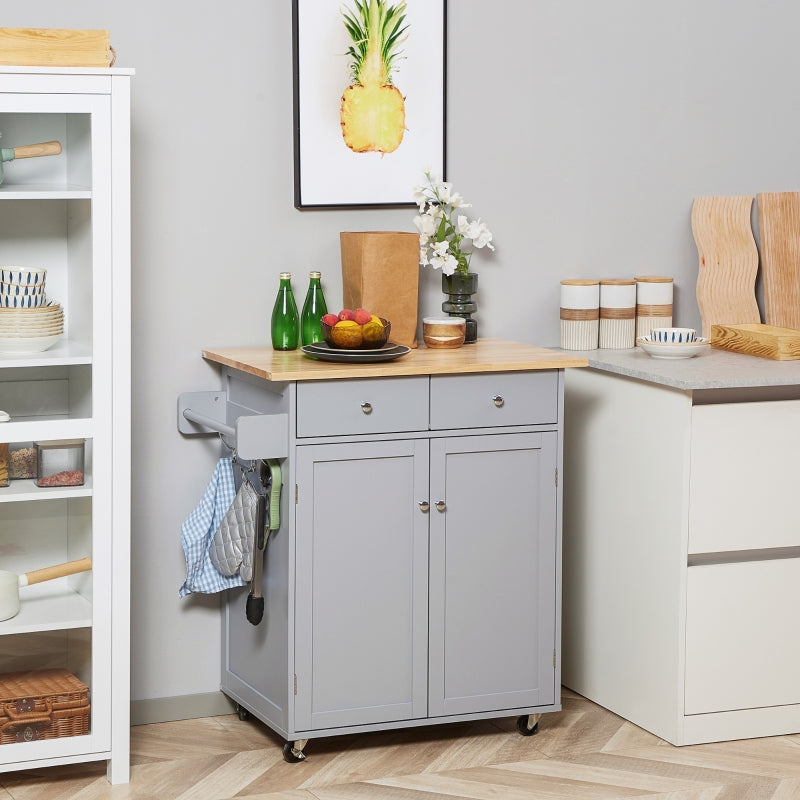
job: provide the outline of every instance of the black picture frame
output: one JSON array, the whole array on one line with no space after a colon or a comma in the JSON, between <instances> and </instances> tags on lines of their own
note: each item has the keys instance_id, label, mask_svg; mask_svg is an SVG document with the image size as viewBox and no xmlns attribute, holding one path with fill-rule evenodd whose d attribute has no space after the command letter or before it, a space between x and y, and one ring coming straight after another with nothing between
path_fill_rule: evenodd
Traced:
<instances>
[{"instance_id":1,"label":"black picture frame","mask_svg":"<svg viewBox=\"0 0 800 800\"><path fill-rule=\"evenodd\" d=\"M344 141L340 113L342 95L350 84L350 59L346 54L351 42L345 26L342 9L355 13L354 0L293 0L292 12L293 42L294 204L297 209L413 207L413 187L422 184L424 169L446 176L446 0L406 0L406 37L391 80L405 100L405 126L399 146L392 152L354 152ZM395 6L399 0L385 0Z\"/></svg>"}]
</instances>

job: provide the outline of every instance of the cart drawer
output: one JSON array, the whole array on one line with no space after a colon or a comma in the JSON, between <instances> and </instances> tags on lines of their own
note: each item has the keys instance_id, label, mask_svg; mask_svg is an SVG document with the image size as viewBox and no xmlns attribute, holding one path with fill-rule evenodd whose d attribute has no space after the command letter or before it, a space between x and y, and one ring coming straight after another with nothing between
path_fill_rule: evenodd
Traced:
<instances>
[{"instance_id":1,"label":"cart drawer","mask_svg":"<svg viewBox=\"0 0 800 800\"><path fill-rule=\"evenodd\" d=\"M435 376L431 378L431 406L430 421L431 429L467 428L558 423L558 372L544 371Z\"/></svg>"},{"instance_id":2,"label":"cart drawer","mask_svg":"<svg viewBox=\"0 0 800 800\"><path fill-rule=\"evenodd\" d=\"M428 392L429 380L427 376L345 380L299 383L297 387L297 438L351 434L365 434L428 430Z\"/></svg>"}]
</instances>

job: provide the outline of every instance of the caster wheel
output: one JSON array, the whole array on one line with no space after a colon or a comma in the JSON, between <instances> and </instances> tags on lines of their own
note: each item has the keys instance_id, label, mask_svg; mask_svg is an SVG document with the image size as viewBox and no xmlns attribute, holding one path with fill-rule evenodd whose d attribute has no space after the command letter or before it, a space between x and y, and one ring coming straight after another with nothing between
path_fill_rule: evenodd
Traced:
<instances>
[{"instance_id":1,"label":"caster wheel","mask_svg":"<svg viewBox=\"0 0 800 800\"><path fill-rule=\"evenodd\" d=\"M517 720L516 726L519 733L524 736L531 736L537 733L539 728L538 719L531 728L528 724L529 720L529 715L522 715Z\"/></svg>"},{"instance_id":2,"label":"caster wheel","mask_svg":"<svg viewBox=\"0 0 800 800\"><path fill-rule=\"evenodd\" d=\"M305 759L305 754L294 747L292 742L287 741L284 745L282 751L284 760L289 763L297 763Z\"/></svg>"},{"instance_id":3,"label":"caster wheel","mask_svg":"<svg viewBox=\"0 0 800 800\"><path fill-rule=\"evenodd\" d=\"M250 712L239 704L236 704L236 712L240 720L245 721L250 718Z\"/></svg>"}]
</instances>

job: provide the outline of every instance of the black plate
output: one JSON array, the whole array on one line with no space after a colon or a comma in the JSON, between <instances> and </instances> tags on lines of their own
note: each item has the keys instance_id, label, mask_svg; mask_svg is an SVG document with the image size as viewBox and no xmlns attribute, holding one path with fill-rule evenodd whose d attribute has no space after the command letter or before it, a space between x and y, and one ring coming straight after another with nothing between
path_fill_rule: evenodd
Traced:
<instances>
[{"instance_id":1,"label":"black plate","mask_svg":"<svg viewBox=\"0 0 800 800\"><path fill-rule=\"evenodd\" d=\"M372 350L354 350L332 349L323 343L315 343L310 345L302 346L301 350L307 355L318 360L343 363L347 362L366 363L371 363L391 360L406 355L412 349L403 345L394 345L389 348L383 348Z\"/></svg>"},{"instance_id":2,"label":"black plate","mask_svg":"<svg viewBox=\"0 0 800 800\"><path fill-rule=\"evenodd\" d=\"M389 352L404 347L392 342L388 342L379 348L337 348L329 345L324 341L309 343L305 346L313 350L325 353L345 353L349 354L355 352L364 353Z\"/></svg>"}]
</instances>

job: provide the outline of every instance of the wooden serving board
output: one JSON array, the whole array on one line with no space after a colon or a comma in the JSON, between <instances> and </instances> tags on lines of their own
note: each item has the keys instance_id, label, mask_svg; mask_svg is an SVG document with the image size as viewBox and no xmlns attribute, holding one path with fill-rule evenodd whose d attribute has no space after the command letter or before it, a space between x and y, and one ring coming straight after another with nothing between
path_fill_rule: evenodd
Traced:
<instances>
[{"instance_id":1,"label":"wooden serving board","mask_svg":"<svg viewBox=\"0 0 800 800\"><path fill-rule=\"evenodd\" d=\"M761 324L724 325L716 324L711 327L711 347L780 361L800 359L800 330Z\"/></svg>"},{"instance_id":2,"label":"wooden serving board","mask_svg":"<svg viewBox=\"0 0 800 800\"><path fill-rule=\"evenodd\" d=\"M700 197L694 199L691 216L692 229L699 256L699 268L696 293L702 324L702 335L708 338L712 324L761 323L761 318L755 295L755 284L759 261L758 249L752 232L751 213L753 198L748 196Z\"/></svg>"},{"instance_id":3,"label":"wooden serving board","mask_svg":"<svg viewBox=\"0 0 800 800\"><path fill-rule=\"evenodd\" d=\"M757 198L759 226L761 245L762 275L765 312L765 322L770 325L796 329L800 328L800 192L777 192L773 193L758 193Z\"/></svg>"}]
</instances>

